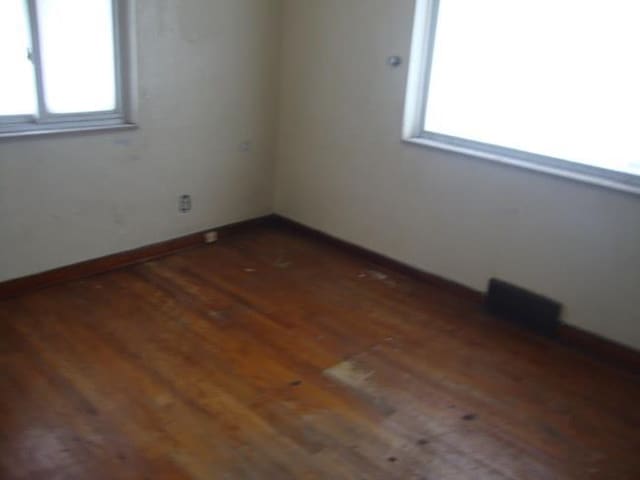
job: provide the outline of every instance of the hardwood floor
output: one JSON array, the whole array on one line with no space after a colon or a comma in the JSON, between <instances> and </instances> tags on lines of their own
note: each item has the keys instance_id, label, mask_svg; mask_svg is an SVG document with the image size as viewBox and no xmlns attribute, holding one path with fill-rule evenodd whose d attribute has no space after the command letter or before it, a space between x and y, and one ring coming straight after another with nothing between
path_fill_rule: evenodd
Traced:
<instances>
[{"instance_id":1,"label":"hardwood floor","mask_svg":"<svg viewBox=\"0 0 640 480\"><path fill-rule=\"evenodd\" d=\"M156 261L0 302L0 479L332 479L630 479L640 479L640 381L559 346L511 328L485 315L478 305L393 271L382 269L327 243L277 228L258 227L209 246L200 247Z\"/></svg>"}]
</instances>

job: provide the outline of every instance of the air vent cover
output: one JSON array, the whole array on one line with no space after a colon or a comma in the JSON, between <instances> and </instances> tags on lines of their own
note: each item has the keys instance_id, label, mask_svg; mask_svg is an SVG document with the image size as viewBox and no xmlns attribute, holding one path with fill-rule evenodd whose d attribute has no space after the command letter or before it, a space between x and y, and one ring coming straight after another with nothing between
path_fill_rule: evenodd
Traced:
<instances>
[{"instance_id":1,"label":"air vent cover","mask_svg":"<svg viewBox=\"0 0 640 480\"><path fill-rule=\"evenodd\" d=\"M550 337L555 336L561 323L560 316L562 305L555 301L530 292L521 288L496 279L490 279L486 301L486 306L489 312L513 323L542 335Z\"/></svg>"}]
</instances>

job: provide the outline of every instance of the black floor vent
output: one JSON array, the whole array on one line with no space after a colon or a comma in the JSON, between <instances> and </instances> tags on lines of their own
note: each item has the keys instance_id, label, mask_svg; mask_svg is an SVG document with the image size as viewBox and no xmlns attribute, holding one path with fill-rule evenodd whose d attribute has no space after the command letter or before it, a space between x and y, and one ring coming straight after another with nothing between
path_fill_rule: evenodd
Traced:
<instances>
[{"instance_id":1,"label":"black floor vent","mask_svg":"<svg viewBox=\"0 0 640 480\"><path fill-rule=\"evenodd\" d=\"M555 336L560 325L561 304L557 302L496 279L490 279L489 287L485 302L488 311L504 319L542 335L550 337Z\"/></svg>"}]
</instances>

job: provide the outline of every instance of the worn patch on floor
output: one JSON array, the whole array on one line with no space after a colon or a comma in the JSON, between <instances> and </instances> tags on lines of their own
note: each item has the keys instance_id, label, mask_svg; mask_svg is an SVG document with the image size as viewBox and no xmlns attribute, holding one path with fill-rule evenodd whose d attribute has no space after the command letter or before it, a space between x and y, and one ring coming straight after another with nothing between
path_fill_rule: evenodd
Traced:
<instances>
[{"instance_id":1,"label":"worn patch on floor","mask_svg":"<svg viewBox=\"0 0 640 480\"><path fill-rule=\"evenodd\" d=\"M355 360L347 360L323 371L324 375L334 381L348 388L363 400L372 405L376 409L386 416L393 414L396 410L386 399L384 393L375 381L375 371L361 367Z\"/></svg>"},{"instance_id":2,"label":"worn patch on floor","mask_svg":"<svg viewBox=\"0 0 640 480\"><path fill-rule=\"evenodd\" d=\"M286 253L284 251L280 251L278 255L277 259L275 260L274 265L276 268L283 269L287 269L293 265L293 262L289 261L286 257Z\"/></svg>"},{"instance_id":3,"label":"worn patch on floor","mask_svg":"<svg viewBox=\"0 0 640 480\"><path fill-rule=\"evenodd\" d=\"M364 279L372 279L383 283L388 286L392 287L396 287L397 285L396 281L392 280L388 275L379 271L373 270L367 270L360 273L357 277Z\"/></svg>"}]
</instances>

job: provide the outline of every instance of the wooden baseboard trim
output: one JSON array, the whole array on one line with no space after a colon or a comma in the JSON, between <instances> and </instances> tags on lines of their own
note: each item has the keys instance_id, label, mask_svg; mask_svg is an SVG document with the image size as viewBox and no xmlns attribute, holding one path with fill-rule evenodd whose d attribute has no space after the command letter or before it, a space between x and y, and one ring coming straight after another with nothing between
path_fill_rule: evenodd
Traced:
<instances>
[{"instance_id":1,"label":"wooden baseboard trim","mask_svg":"<svg viewBox=\"0 0 640 480\"><path fill-rule=\"evenodd\" d=\"M455 282L419 269L344 240L338 238L280 215L275 214L271 220L272 224L285 228L292 229L320 239L367 260L372 263L383 268L389 269L422 281L443 290L475 303L481 304L484 300L484 294L480 292Z\"/></svg>"},{"instance_id":2,"label":"wooden baseboard trim","mask_svg":"<svg viewBox=\"0 0 640 480\"><path fill-rule=\"evenodd\" d=\"M30 292L65 282L80 279L166 256L186 249L204 244L204 233L213 230L218 233L219 238L224 238L230 235L262 225L270 224L272 216L268 215L262 217L214 228L131 250L94 259L36 274L0 283L0 300L20 296Z\"/></svg>"},{"instance_id":3,"label":"wooden baseboard trim","mask_svg":"<svg viewBox=\"0 0 640 480\"><path fill-rule=\"evenodd\" d=\"M438 276L429 273L333 236L277 214L271 217L270 221L272 225L302 233L332 244L357 256L364 258L371 263L418 279L466 300L480 305L484 304L484 293ZM574 326L563 324L558 331L555 337L556 341L595 360L635 375L640 376L640 352Z\"/></svg>"},{"instance_id":4,"label":"wooden baseboard trim","mask_svg":"<svg viewBox=\"0 0 640 480\"><path fill-rule=\"evenodd\" d=\"M634 349L574 326L563 324L560 328L557 337L558 341L567 347L577 351L586 355L593 359L629 373L640 378L640 351Z\"/></svg>"}]
</instances>

